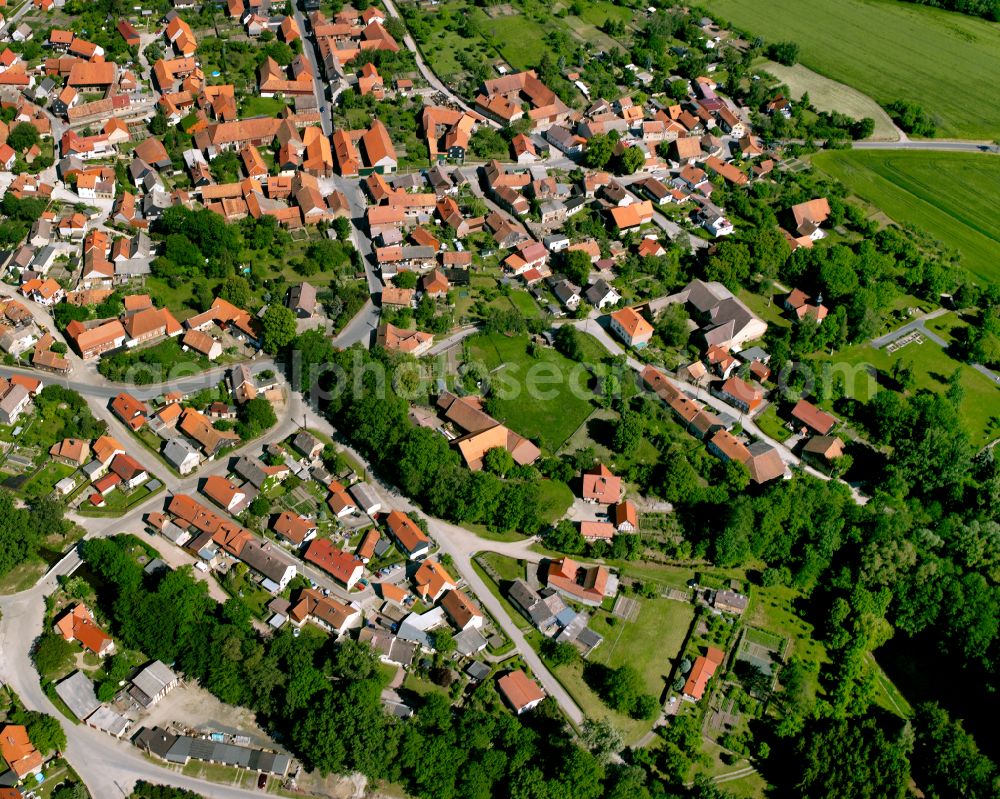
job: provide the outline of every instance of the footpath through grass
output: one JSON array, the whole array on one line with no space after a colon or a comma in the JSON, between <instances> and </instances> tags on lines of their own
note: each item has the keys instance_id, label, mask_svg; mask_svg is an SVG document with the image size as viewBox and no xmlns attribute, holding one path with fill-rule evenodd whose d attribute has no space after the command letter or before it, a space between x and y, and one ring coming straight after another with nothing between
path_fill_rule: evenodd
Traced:
<instances>
[{"instance_id":1,"label":"footpath through grass","mask_svg":"<svg viewBox=\"0 0 1000 799\"><path fill-rule=\"evenodd\" d=\"M987 154L902 151L828 151L814 155L813 162L818 168L844 183L852 193L880 209L898 223L911 223L959 251L962 265L977 281L993 283L1000 281L1000 215L996 212L1000 197L1000 158Z\"/></svg>"},{"instance_id":2,"label":"footpath through grass","mask_svg":"<svg viewBox=\"0 0 1000 799\"><path fill-rule=\"evenodd\" d=\"M817 72L858 89L884 105L900 98L920 104L933 118L938 127L938 135L989 140L1000 130L1000 104L979 102L980 93L986 86L986 76L1000 74L1000 25L961 14L895 0L781 0L705 0L706 8L737 26L772 41L789 40L799 43L801 63Z\"/></svg>"}]
</instances>

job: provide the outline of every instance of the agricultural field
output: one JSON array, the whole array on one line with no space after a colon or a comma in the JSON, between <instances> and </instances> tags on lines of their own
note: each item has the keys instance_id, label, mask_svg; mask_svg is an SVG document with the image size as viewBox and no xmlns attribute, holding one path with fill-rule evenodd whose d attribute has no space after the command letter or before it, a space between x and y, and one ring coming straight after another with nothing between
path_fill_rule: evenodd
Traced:
<instances>
[{"instance_id":1,"label":"agricultural field","mask_svg":"<svg viewBox=\"0 0 1000 799\"><path fill-rule=\"evenodd\" d=\"M986 140L994 138L1000 126L1000 106L969 101L971 92L982 85L983 75L996 74L1000 66L1000 26L981 19L896 0L771 0L764 6L755 0L706 0L705 7L730 23L772 41L791 40L801 46L799 59L805 67L859 90L884 105L900 98L921 105L937 124L938 135Z\"/></svg>"},{"instance_id":2,"label":"agricultural field","mask_svg":"<svg viewBox=\"0 0 1000 799\"><path fill-rule=\"evenodd\" d=\"M524 335L511 337L495 334L474 336L468 340L468 350L471 361L480 363L488 369L495 386L490 405L498 419L516 432L541 443L542 448L550 452L558 450L592 412L593 404L585 392L576 389L587 386L587 375L582 366L568 359L553 349L541 347L532 356L528 351L528 337Z\"/></svg>"},{"instance_id":3,"label":"agricultural field","mask_svg":"<svg viewBox=\"0 0 1000 799\"><path fill-rule=\"evenodd\" d=\"M978 281L996 283L1000 278L1000 216L995 212L1000 198L1000 158L972 153L948 153L901 151L829 151L815 155L812 162L821 170L844 183L853 194L881 210L897 222L912 224L959 251L962 265Z\"/></svg>"},{"instance_id":4,"label":"agricultural field","mask_svg":"<svg viewBox=\"0 0 1000 799\"><path fill-rule=\"evenodd\" d=\"M800 99L804 93L808 93L811 104L819 111L840 112L858 120L869 116L876 122L871 140L886 141L898 141L899 134L887 112L869 96L840 82L828 78L800 64L785 66L772 61L765 61L757 66L776 77L779 82L788 86L793 99Z\"/></svg>"}]
</instances>

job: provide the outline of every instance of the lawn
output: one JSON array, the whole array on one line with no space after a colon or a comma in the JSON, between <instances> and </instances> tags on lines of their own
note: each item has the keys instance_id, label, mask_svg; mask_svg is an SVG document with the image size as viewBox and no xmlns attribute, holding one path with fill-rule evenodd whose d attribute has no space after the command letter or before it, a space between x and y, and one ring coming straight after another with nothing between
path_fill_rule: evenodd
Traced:
<instances>
[{"instance_id":1,"label":"lawn","mask_svg":"<svg viewBox=\"0 0 1000 799\"><path fill-rule=\"evenodd\" d=\"M539 488L539 503L541 510L540 515L543 522L552 523L563 517L573 501L573 494L571 489L563 482L545 479L538 482Z\"/></svg>"},{"instance_id":2,"label":"lawn","mask_svg":"<svg viewBox=\"0 0 1000 799\"><path fill-rule=\"evenodd\" d=\"M26 497L34 499L49 496L54 490L55 484L74 473L76 469L65 464L49 460L42 468L26 481L20 490Z\"/></svg>"},{"instance_id":3,"label":"lawn","mask_svg":"<svg viewBox=\"0 0 1000 799\"><path fill-rule=\"evenodd\" d=\"M155 479L151 477L148 481L130 492L125 492L117 488L109 493L105 499L106 503L105 507L96 509L85 508L86 512L98 515L113 515L122 513L132 507L149 499L153 494L162 490L162 481L157 491L150 491L147 485Z\"/></svg>"},{"instance_id":4,"label":"lawn","mask_svg":"<svg viewBox=\"0 0 1000 799\"><path fill-rule=\"evenodd\" d=\"M508 337L501 334L481 334L468 339L468 349L471 359L489 369L492 388L490 406L498 419L516 432L537 442L548 452L556 452L589 416L593 407L587 387L587 375L583 367L550 348L538 348L533 356L528 353L528 337L524 335Z\"/></svg>"},{"instance_id":5,"label":"lawn","mask_svg":"<svg viewBox=\"0 0 1000 799\"><path fill-rule=\"evenodd\" d=\"M690 604L664 599L640 600L641 607L636 620L630 621L614 618L606 611L598 610L594 612L589 626L604 637L604 641L590 656L591 661L615 668L625 665L633 666L642 676L648 693L661 700L673 665L672 660L678 656L694 616L694 608ZM606 718L622 731L627 745L636 745L651 728L652 720L636 720L609 708L584 680L582 665L579 661L571 665L556 667L553 672L590 719Z\"/></svg>"},{"instance_id":6,"label":"lawn","mask_svg":"<svg viewBox=\"0 0 1000 799\"><path fill-rule=\"evenodd\" d=\"M635 621L625 621L615 618L614 626L609 625L612 615L604 611L596 612L589 626L606 639L592 654L591 660L611 666L632 665L643 675L647 691L660 699L665 689L668 677L673 667L671 660L679 654L695 614L694 606L689 603L659 598L640 601L640 611Z\"/></svg>"},{"instance_id":7,"label":"lawn","mask_svg":"<svg viewBox=\"0 0 1000 799\"><path fill-rule=\"evenodd\" d=\"M247 96L240 102L241 118L258 116L275 117L286 107L286 103L282 99L276 98L267 98L256 96Z\"/></svg>"},{"instance_id":8,"label":"lawn","mask_svg":"<svg viewBox=\"0 0 1000 799\"><path fill-rule=\"evenodd\" d=\"M783 315L779 300L784 293L775 288L769 291L767 299L759 293L755 293L745 289L740 290L738 297L744 303L756 314L769 324L784 327L791 327L791 321Z\"/></svg>"},{"instance_id":9,"label":"lawn","mask_svg":"<svg viewBox=\"0 0 1000 799\"><path fill-rule=\"evenodd\" d=\"M972 153L940 153L905 151L831 151L816 155L812 161L818 168L843 182L852 193L883 211L899 223L910 223L959 251L962 266L978 280L991 283L1000 282L1000 216L995 212L1000 199L1000 158Z\"/></svg>"},{"instance_id":10,"label":"lawn","mask_svg":"<svg viewBox=\"0 0 1000 799\"><path fill-rule=\"evenodd\" d=\"M779 418L774 404L770 404L755 420L756 424L765 434L778 441L784 441L790 437L791 433Z\"/></svg>"},{"instance_id":11,"label":"lawn","mask_svg":"<svg viewBox=\"0 0 1000 799\"><path fill-rule=\"evenodd\" d=\"M164 382L186 376L197 374L211 367L212 363L204 356L192 351L183 351L177 338L169 338L152 346L107 356L100 361L99 370L103 376L111 380L141 385Z\"/></svg>"},{"instance_id":12,"label":"lawn","mask_svg":"<svg viewBox=\"0 0 1000 799\"><path fill-rule=\"evenodd\" d=\"M992 140L1000 126L1000 105L976 102L983 75L996 74L1000 65L1000 25L961 14L893 0L773 0L763 5L755 0L708 0L703 4L714 13L736 25L771 41L792 40L800 46L800 62L814 71L866 93L883 105L901 98L919 104L936 120L939 135Z\"/></svg>"},{"instance_id":13,"label":"lawn","mask_svg":"<svg viewBox=\"0 0 1000 799\"><path fill-rule=\"evenodd\" d=\"M504 57L515 69L522 70L536 67L542 54L548 49L545 42L546 30L541 24L520 14L516 14L485 20L485 27L498 41L498 47Z\"/></svg>"},{"instance_id":14,"label":"lawn","mask_svg":"<svg viewBox=\"0 0 1000 799\"><path fill-rule=\"evenodd\" d=\"M876 349L868 345L860 345L843 349L831 358L822 357L833 364L835 371L839 365L851 370L867 364L874 367L884 374L890 373L894 361L900 358L913 364L917 390L926 389L942 394L947 388L948 378L957 368L961 369L961 382L965 395L959 410L959 415L975 446L980 447L992 440L1000 431L1000 389L986 377L969 366L953 359L939 346L925 339L923 344L912 343L890 355L885 349ZM870 400L865 383L870 382L863 376L859 376L855 386L848 386L861 402Z\"/></svg>"},{"instance_id":15,"label":"lawn","mask_svg":"<svg viewBox=\"0 0 1000 799\"><path fill-rule=\"evenodd\" d=\"M795 589L783 586L774 586L766 588L758 587L754 589L748 609L744 616L744 622L791 640L784 654L787 660L794 656L806 661L821 665L829 660L825 649L817 640L813 626L801 618L794 610L794 605L800 595ZM810 672L810 690L814 695L818 688L818 669Z\"/></svg>"}]
</instances>

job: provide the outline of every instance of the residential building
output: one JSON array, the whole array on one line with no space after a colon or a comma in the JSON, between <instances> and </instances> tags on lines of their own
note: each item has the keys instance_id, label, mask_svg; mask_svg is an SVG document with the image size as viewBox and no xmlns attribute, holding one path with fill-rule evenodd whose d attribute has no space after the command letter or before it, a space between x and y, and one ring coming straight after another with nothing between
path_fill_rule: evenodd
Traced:
<instances>
[{"instance_id":1,"label":"residential building","mask_svg":"<svg viewBox=\"0 0 1000 799\"><path fill-rule=\"evenodd\" d=\"M147 420L147 410L145 405L133 396L125 392L121 392L111 401L111 410L122 422L134 432L140 430Z\"/></svg>"},{"instance_id":2,"label":"residential building","mask_svg":"<svg viewBox=\"0 0 1000 799\"><path fill-rule=\"evenodd\" d=\"M611 509L610 515L617 531L622 532L634 532L639 526L637 509L633 502L627 500L615 504Z\"/></svg>"},{"instance_id":3,"label":"residential building","mask_svg":"<svg viewBox=\"0 0 1000 799\"><path fill-rule=\"evenodd\" d=\"M251 536L242 547L239 556L249 567L263 576L264 580L262 584L264 588L274 594L281 593L296 574L296 566L281 552L268 542L262 541Z\"/></svg>"},{"instance_id":4,"label":"residential building","mask_svg":"<svg viewBox=\"0 0 1000 799\"><path fill-rule=\"evenodd\" d=\"M414 575L417 595L426 601L437 602L446 591L457 589L457 583L440 563L434 560L424 560Z\"/></svg>"},{"instance_id":5,"label":"residential building","mask_svg":"<svg viewBox=\"0 0 1000 799\"><path fill-rule=\"evenodd\" d=\"M703 697L709 681L724 660L726 654L721 650L714 647L706 647L706 655L698 655L688 675L682 692L683 698L689 701L697 702Z\"/></svg>"},{"instance_id":6,"label":"residential building","mask_svg":"<svg viewBox=\"0 0 1000 799\"><path fill-rule=\"evenodd\" d=\"M806 429L820 436L827 436L832 431L838 420L833 416L823 411L805 399L798 401L791 411L791 416Z\"/></svg>"},{"instance_id":7,"label":"residential building","mask_svg":"<svg viewBox=\"0 0 1000 799\"><path fill-rule=\"evenodd\" d=\"M567 557L549 562L546 573L547 585L561 592L574 601L593 606L599 606L607 595L610 595L612 586L617 584L606 567L597 565L587 566L578 563Z\"/></svg>"},{"instance_id":8,"label":"residential building","mask_svg":"<svg viewBox=\"0 0 1000 799\"><path fill-rule=\"evenodd\" d=\"M614 505L620 501L622 493L622 479L614 474L602 463L583 472L581 496L586 501L607 505Z\"/></svg>"},{"instance_id":9,"label":"residential building","mask_svg":"<svg viewBox=\"0 0 1000 799\"><path fill-rule=\"evenodd\" d=\"M299 546L314 539L317 535L318 529L315 521L303 517L287 511L282 511L272 520L271 529L279 536L294 545Z\"/></svg>"},{"instance_id":10,"label":"residential building","mask_svg":"<svg viewBox=\"0 0 1000 799\"><path fill-rule=\"evenodd\" d=\"M459 631L464 631L468 629L482 629L484 618L482 613L475 605L467 594L461 590L453 589L445 594L440 603L446 614Z\"/></svg>"},{"instance_id":11,"label":"residential building","mask_svg":"<svg viewBox=\"0 0 1000 799\"><path fill-rule=\"evenodd\" d=\"M654 331L652 325L643 318L634 308L627 307L610 314L610 325L612 330L618 337L629 345L637 349L647 346Z\"/></svg>"},{"instance_id":12,"label":"residential building","mask_svg":"<svg viewBox=\"0 0 1000 799\"><path fill-rule=\"evenodd\" d=\"M115 645L113 640L97 626L89 609L81 603L68 610L57 619L54 626L55 632L62 635L64 639L71 642L78 641L84 648L101 657L113 654L115 650Z\"/></svg>"},{"instance_id":13,"label":"residential building","mask_svg":"<svg viewBox=\"0 0 1000 799\"><path fill-rule=\"evenodd\" d=\"M249 502L248 496L238 485L223 477L216 475L211 475L205 479L201 492L212 500L230 514L238 514Z\"/></svg>"},{"instance_id":14,"label":"residential building","mask_svg":"<svg viewBox=\"0 0 1000 799\"><path fill-rule=\"evenodd\" d=\"M522 670L510 672L498 680L497 685L498 690L518 716L529 711L541 703L545 695L539 685Z\"/></svg>"},{"instance_id":15,"label":"residential building","mask_svg":"<svg viewBox=\"0 0 1000 799\"><path fill-rule=\"evenodd\" d=\"M311 541L304 554L304 559L326 572L339 583L349 590L353 588L363 576L364 569L362 559L348 553L336 546L328 539L317 539Z\"/></svg>"},{"instance_id":16,"label":"residential building","mask_svg":"<svg viewBox=\"0 0 1000 799\"><path fill-rule=\"evenodd\" d=\"M749 600L747 596L728 589L716 590L712 600L712 605L715 609L725 612L740 615L746 610Z\"/></svg>"},{"instance_id":17,"label":"residential building","mask_svg":"<svg viewBox=\"0 0 1000 799\"><path fill-rule=\"evenodd\" d=\"M376 344L389 351L402 352L418 357L427 353L433 345L434 339L432 334L421 331L401 328L388 323L382 323L377 330Z\"/></svg>"},{"instance_id":18,"label":"residential building","mask_svg":"<svg viewBox=\"0 0 1000 799\"><path fill-rule=\"evenodd\" d=\"M30 404L31 398L30 392L22 385L12 384L0 397L0 423L10 426L14 425Z\"/></svg>"},{"instance_id":19,"label":"residential building","mask_svg":"<svg viewBox=\"0 0 1000 799\"><path fill-rule=\"evenodd\" d=\"M26 778L41 771L43 760L41 753L37 751L31 742L26 727L21 725L7 724L0 731L0 755L18 780Z\"/></svg>"},{"instance_id":20,"label":"residential building","mask_svg":"<svg viewBox=\"0 0 1000 799\"><path fill-rule=\"evenodd\" d=\"M385 523L390 534L400 549L410 560L414 560L425 557L429 552L430 540L408 515L395 509L387 515Z\"/></svg>"},{"instance_id":21,"label":"residential building","mask_svg":"<svg viewBox=\"0 0 1000 799\"><path fill-rule=\"evenodd\" d=\"M340 636L348 630L361 625L361 612L357 605L344 603L333 597L326 597L317 589L303 589L289 611L289 618L293 624L300 626L309 620L321 627Z\"/></svg>"},{"instance_id":22,"label":"residential building","mask_svg":"<svg viewBox=\"0 0 1000 799\"><path fill-rule=\"evenodd\" d=\"M164 447L162 454L166 461L183 476L190 474L201 464L201 457L197 449L184 438L170 438Z\"/></svg>"}]
</instances>

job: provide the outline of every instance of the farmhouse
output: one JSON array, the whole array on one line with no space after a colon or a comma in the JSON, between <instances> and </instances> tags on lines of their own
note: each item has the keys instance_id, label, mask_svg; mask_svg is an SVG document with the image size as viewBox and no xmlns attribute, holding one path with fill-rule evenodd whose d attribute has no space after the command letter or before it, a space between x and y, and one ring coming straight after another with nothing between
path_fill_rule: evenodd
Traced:
<instances>
[{"instance_id":1,"label":"farmhouse","mask_svg":"<svg viewBox=\"0 0 1000 799\"><path fill-rule=\"evenodd\" d=\"M575 601L592 606L599 606L607 595L611 594L610 586L617 583L605 566L585 566L567 557L558 560L549 562L546 575L547 584Z\"/></svg>"}]
</instances>

